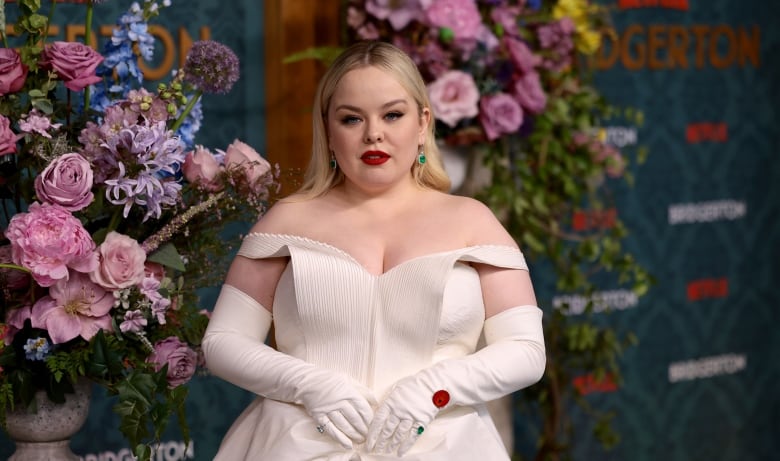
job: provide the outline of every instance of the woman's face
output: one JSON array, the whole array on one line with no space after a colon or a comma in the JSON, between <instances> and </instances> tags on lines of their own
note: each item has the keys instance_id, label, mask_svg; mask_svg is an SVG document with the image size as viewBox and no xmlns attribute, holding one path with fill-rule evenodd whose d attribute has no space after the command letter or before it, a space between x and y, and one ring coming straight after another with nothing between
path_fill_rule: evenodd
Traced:
<instances>
[{"instance_id":1,"label":"woman's face","mask_svg":"<svg viewBox=\"0 0 780 461\"><path fill-rule=\"evenodd\" d=\"M431 112L426 108L420 118L416 102L393 76L378 68L369 66L350 71L342 77L331 99L326 120L329 146L346 178L346 182L368 191L380 191L406 181L412 181L411 169L417 158L419 146L423 144Z\"/></svg>"}]
</instances>

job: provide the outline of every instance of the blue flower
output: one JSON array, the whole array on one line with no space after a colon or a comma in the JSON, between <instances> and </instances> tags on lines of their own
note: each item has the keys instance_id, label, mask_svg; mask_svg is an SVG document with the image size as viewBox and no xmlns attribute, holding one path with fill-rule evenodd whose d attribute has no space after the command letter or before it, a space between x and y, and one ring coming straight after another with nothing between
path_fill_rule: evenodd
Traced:
<instances>
[{"instance_id":1,"label":"blue flower","mask_svg":"<svg viewBox=\"0 0 780 461\"><path fill-rule=\"evenodd\" d=\"M50 354L50 342L45 338L40 337L36 338L30 338L24 346L26 360L41 361Z\"/></svg>"}]
</instances>

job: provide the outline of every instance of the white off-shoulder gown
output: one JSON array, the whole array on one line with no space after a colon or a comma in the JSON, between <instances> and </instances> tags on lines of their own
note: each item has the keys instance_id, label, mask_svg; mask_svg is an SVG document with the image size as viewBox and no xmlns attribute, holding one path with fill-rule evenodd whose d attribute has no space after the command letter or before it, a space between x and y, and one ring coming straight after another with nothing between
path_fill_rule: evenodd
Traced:
<instances>
[{"instance_id":1,"label":"white off-shoulder gown","mask_svg":"<svg viewBox=\"0 0 780 461\"><path fill-rule=\"evenodd\" d=\"M480 282L476 271L468 262L477 262L504 268L528 269L522 253L514 247L495 245L475 246L421 256L404 262L380 275L371 274L347 253L329 244L293 235L251 233L244 240L238 254L251 258L290 257L290 262L282 275L276 291L273 312L277 348L282 352L322 367L345 373L372 390L379 402L395 382L440 360L468 355L475 352L485 318ZM361 443L348 451L329 437L316 431L316 424L301 406L258 397L236 420L222 442L215 460L296 461L315 460L364 461L399 460L395 454L367 453ZM510 459L485 406L450 408L439 413L403 459L418 461L497 461Z\"/></svg>"}]
</instances>

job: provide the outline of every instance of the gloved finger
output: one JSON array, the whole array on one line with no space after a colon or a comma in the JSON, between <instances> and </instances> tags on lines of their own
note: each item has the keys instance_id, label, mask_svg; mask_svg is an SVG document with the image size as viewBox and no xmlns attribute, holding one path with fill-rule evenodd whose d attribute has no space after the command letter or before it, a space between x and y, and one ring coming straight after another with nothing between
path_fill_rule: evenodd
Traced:
<instances>
[{"instance_id":1,"label":"gloved finger","mask_svg":"<svg viewBox=\"0 0 780 461\"><path fill-rule=\"evenodd\" d=\"M317 418L319 425L318 427L323 429L324 434L326 434L332 438L336 441L342 446L346 449L352 449L353 447L352 441L342 431L337 428L327 416L322 416Z\"/></svg>"},{"instance_id":2,"label":"gloved finger","mask_svg":"<svg viewBox=\"0 0 780 461\"><path fill-rule=\"evenodd\" d=\"M390 453L389 443L401 421L396 415L390 414L387 419L384 426L378 436L375 450L379 453Z\"/></svg>"},{"instance_id":3,"label":"gloved finger","mask_svg":"<svg viewBox=\"0 0 780 461\"><path fill-rule=\"evenodd\" d=\"M374 417L374 412L368 401L360 399L362 400L350 400L348 406L342 409L341 413L354 428L364 436L367 434L369 425Z\"/></svg>"},{"instance_id":4,"label":"gloved finger","mask_svg":"<svg viewBox=\"0 0 780 461\"><path fill-rule=\"evenodd\" d=\"M354 442L362 443L365 440L364 433L360 433L346 417L340 411L333 411L328 413L328 416L335 427ZM358 419L358 422L362 424L362 420Z\"/></svg>"},{"instance_id":5,"label":"gloved finger","mask_svg":"<svg viewBox=\"0 0 780 461\"><path fill-rule=\"evenodd\" d=\"M405 440L411 436L411 429L413 424L412 420L405 419L400 421L394 433L388 442L387 451L391 453L396 452Z\"/></svg>"},{"instance_id":6,"label":"gloved finger","mask_svg":"<svg viewBox=\"0 0 780 461\"><path fill-rule=\"evenodd\" d=\"M373 419L370 423L366 440L366 447L369 452L373 452L380 434L386 423L386 421L390 414L389 406L383 405L375 413Z\"/></svg>"},{"instance_id":7,"label":"gloved finger","mask_svg":"<svg viewBox=\"0 0 780 461\"><path fill-rule=\"evenodd\" d=\"M424 427L418 423L413 423L410 428L407 432L408 436L402 442L398 450L398 456L401 457L405 455L411 448L424 431Z\"/></svg>"}]
</instances>

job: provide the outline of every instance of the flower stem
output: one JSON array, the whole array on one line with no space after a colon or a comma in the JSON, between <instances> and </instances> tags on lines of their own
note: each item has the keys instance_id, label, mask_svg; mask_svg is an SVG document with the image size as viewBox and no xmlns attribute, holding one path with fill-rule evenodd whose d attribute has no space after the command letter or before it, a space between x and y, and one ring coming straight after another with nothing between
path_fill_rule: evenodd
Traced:
<instances>
[{"instance_id":1,"label":"flower stem","mask_svg":"<svg viewBox=\"0 0 780 461\"><path fill-rule=\"evenodd\" d=\"M86 46L91 46L90 42L91 40L91 32L93 17L93 0L87 0L87 7L85 23L85 31L84 40ZM84 89L84 114L88 114L90 103L90 86L86 86Z\"/></svg>"},{"instance_id":2,"label":"flower stem","mask_svg":"<svg viewBox=\"0 0 780 461\"><path fill-rule=\"evenodd\" d=\"M19 266L14 264L6 263L0 263L0 268L5 269L10 269L17 270L28 273L31 273L31 271L23 266Z\"/></svg>"},{"instance_id":3,"label":"flower stem","mask_svg":"<svg viewBox=\"0 0 780 461\"><path fill-rule=\"evenodd\" d=\"M194 95L190 98L185 108L177 119L171 127L171 131L176 132L182 124L193 108L202 95L203 94L202 90L198 89Z\"/></svg>"}]
</instances>

